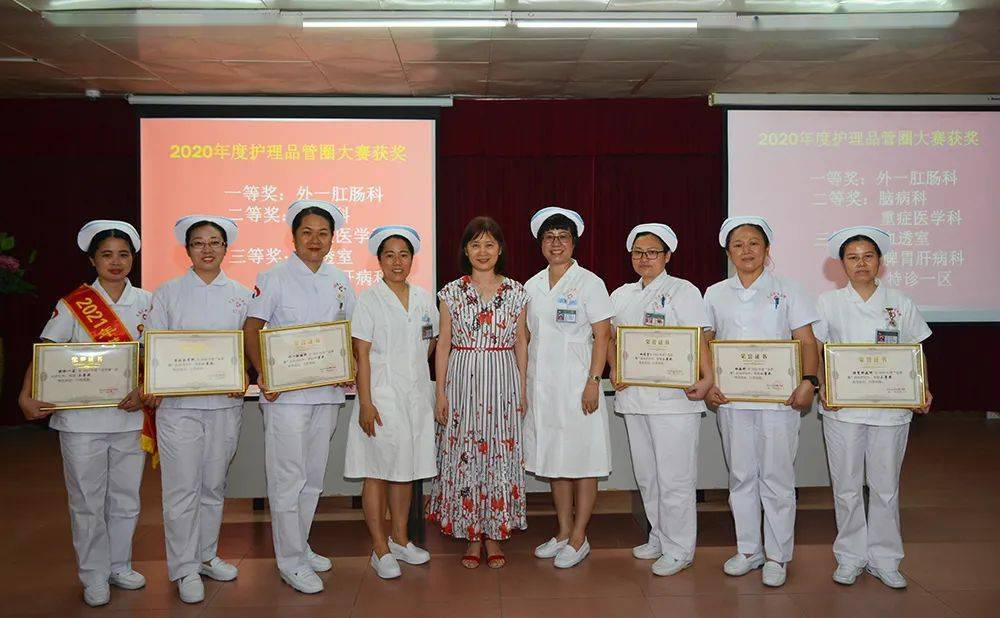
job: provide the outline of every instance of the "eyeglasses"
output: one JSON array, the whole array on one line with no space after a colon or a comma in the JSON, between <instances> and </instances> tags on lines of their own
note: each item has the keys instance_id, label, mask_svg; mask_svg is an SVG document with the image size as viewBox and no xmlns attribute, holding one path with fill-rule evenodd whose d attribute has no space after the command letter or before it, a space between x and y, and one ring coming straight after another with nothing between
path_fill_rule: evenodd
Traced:
<instances>
[{"instance_id":1,"label":"eyeglasses","mask_svg":"<svg viewBox=\"0 0 1000 618\"><path fill-rule=\"evenodd\" d=\"M215 251L220 249L226 245L226 243L220 240L213 240L208 242L200 241L193 241L188 245L192 250L201 251L208 247Z\"/></svg>"},{"instance_id":2,"label":"eyeglasses","mask_svg":"<svg viewBox=\"0 0 1000 618\"><path fill-rule=\"evenodd\" d=\"M644 258L648 260L654 260L658 258L663 254L667 252L663 250L647 250L645 251L635 250L630 251L632 259L636 259Z\"/></svg>"},{"instance_id":3,"label":"eyeglasses","mask_svg":"<svg viewBox=\"0 0 1000 618\"><path fill-rule=\"evenodd\" d=\"M547 233L542 236L542 244L553 244L558 242L560 244L569 244L572 239L572 235L567 233L561 234L549 234Z\"/></svg>"}]
</instances>

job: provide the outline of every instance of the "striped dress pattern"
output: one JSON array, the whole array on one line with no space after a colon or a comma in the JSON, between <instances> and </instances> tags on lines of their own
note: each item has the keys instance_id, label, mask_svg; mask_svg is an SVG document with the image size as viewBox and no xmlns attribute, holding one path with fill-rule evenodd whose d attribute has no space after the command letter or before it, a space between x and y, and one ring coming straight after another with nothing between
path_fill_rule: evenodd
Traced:
<instances>
[{"instance_id":1,"label":"striped dress pattern","mask_svg":"<svg viewBox=\"0 0 1000 618\"><path fill-rule=\"evenodd\" d=\"M485 538L505 541L513 530L526 528L525 486L521 437L521 387L514 351L517 318L530 299L521 284L505 278L494 297L485 302L467 276L449 283L438 294L450 313L452 324L452 349L450 353L445 388L449 406L448 423L438 426L436 436L438 477L433 480L426 519L438 525L444 534L475 541Z\"/></svg>"}]
</instances>

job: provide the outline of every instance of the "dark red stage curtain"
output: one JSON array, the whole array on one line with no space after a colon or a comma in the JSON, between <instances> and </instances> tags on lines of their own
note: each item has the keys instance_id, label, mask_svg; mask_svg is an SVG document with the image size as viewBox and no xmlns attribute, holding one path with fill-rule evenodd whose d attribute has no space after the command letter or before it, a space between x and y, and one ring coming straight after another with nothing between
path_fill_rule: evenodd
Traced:
<instances>
[{"instance_id":1,"label":"dark red stage curtain","mask_svg":"<svg viewBox=\"0 0 1000 618\"><path fill-rule=\"evenodd\" d=\"M671 225L679 235L679 248L670 265L671 271L703 288L725 277L725 259L715 239L724 214L724 114L701 99L680 100L457 101L455 107L443 110L438 126L438 280L441 285L457 276L457 241L466 222L479 213L497 218L508 237L508 273L522 282L545 265L528 229L529 215L544 205L555 204L579 210L588 224L576 254L580 262L603 277L610 290L634 278L624 246L625 234L637 223L656 220ZM36 297L0 297L0 330L7 357L0 403L0 424L22 423L15 398L35 340L58 297L93 275L88 263L75 247L75 234L84 221L94 218L118 218L139 222L138 125L133 109L121 101L0 100L0 155L5 193L0 229L16 236L20 247L38 247L40 258L29 274L41 287ZM980 352L1000 346L1000 328L995 324L935 324L935 334L927 345L936 409L998 409L990 378L1000 372L1000 359ZM974 367L962 361L975 357Z\"/></svg>"}]
</instances>

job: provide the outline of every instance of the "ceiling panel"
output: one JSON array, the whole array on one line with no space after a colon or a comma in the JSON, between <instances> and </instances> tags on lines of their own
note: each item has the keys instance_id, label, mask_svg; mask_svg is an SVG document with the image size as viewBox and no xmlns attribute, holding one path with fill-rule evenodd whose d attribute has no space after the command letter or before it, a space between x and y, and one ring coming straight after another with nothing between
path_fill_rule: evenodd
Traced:
<instances>
[{"instance_id":1,"label":"ceiling panel","mask_svg":"<svg viewBox=\"0 0 1000 618\"><path fill-rule=\"evenodd\" d=\"M714 92L1000 92L1000 1L937 2L938 9L993 8L966 12L950 30L867 30L862 38L855 31L760 32L711 29L675 31L495 29L298 29L291 18L265 25L136 26L93 23L84 27L58 27L10 0L0 0L0 55L38 57L37 63L0 63L0 96L74 96L91 86L110 94L127 92L202 93L304 93L540 97L681 96ZM750 11L799 13L808 8L826 11L814 0L656 1L652 0L474 0L465 3L434 0L262 0L174 1L169 6L227 7L264 5L270 10L368 10L661 11ZM908 6L920 1L873 4L874 0L846 0L835 6L851 11ZM103 0L99 6L166 6L166 0L150 3ZM66 0L28 1L35 8L67 8Z\"/></svg>"}]
</instances>

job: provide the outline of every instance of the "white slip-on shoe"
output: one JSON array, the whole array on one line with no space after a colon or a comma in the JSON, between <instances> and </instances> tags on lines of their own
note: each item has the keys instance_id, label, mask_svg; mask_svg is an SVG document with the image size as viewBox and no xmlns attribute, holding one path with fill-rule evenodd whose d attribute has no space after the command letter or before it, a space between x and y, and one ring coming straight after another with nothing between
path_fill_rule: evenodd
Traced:
<instances>
[{"instance_id":1,"label":"white slip-on shoe","mask_svg":"<svg viewBox=\"0 0 1000 618\"><path fill-rule=\"evenodd\" d=\"M666 554L664 554L652 564L651 569L652 573L658 576L671 576L691 566L692 562L688 561L677 560Z\"/></svg>"},{"instance_id":2,"label":"white slip-on shoe","mask_svg":"<svg viewBox=\"0 0 1000 618\"><path fill-rule=\"evenodd\" d=\"M636 559L645 560L655 560L659 558L663 555L660 543L648 542L634 547L633 546L632 553Z\"/></svg>"},{"instance_id":3,"label":"white slip-on shoe","mask_svg":"<svg viewBox=\"0 0 1000 618\"><path fill-rule=\"evenodd\" d=\"M384 554L380 559L373 550L370 561L371 567L375 570L378 576L383 579L391 579L401 577L401 570L396 558L391 552Z\"/></svg>"},{"instance_id":4,"label":"white slip-on shoe","mask_svg":"<svg viewBox=\"0 0 1000 618\"><path fill-rule=\"evenodd\" d=\"M324 587L322 581L316 573L309 569L303 569L293 573L291 572L279 571L282 580L294 589L305 594L315 594L323 591Z\"/></svg>"},{"instance_id":5,"label":"white slip-on shoe","mask_svg":"<svg viewBox=\"0 0 1000 618\"><path fill-rule=\"evenodd\" d=\"M556 539L554 536L550 540L536 547L534 551L535 557L543 559L555 558L563 548L567 546L568 542L568 538L561 541Z\"/></svg>"},{"instance_id":6,"label":"white slip-on shoe","mask_svg":"<svg viewBox=\"0 0 1000 618\"><path fill-rule=\"evenodd\" d=\"M206 563L201 563L199 567L200 574L204 575L216 581L224 582L234 580L238 574L238 568L216 556Z\"/></svg>"},{"instance_id":7,"label":"white slip-on shoe","mask_svg":"<svg viewBox=\"0 0 1000 618\"><path fill-rule=\"evenodd\" d=\"M205 594L204 586L199 573L191 573L178 581L178 591L180 599L185 603L191 604L203 602Z\"/></svg>"},{"instance_id":8,"label":"white slip-on shoe","mask_svg":"<svg viewBox=\"0 0 1000 618\"><path fill-rule=\"evenodd\" d=\"M779 587L783 586L786 580L786 566L774 561L769 560L763 565L762 576L762 582L765 586L772 587Z\"/></svg>"},{"instance_id":9,"label":"white slip-on shoe","mask_svg":"<svg viewBox=\"0 0 1000 618\"><path fill-rule=\"evenodd\" d=\"M130 568L129 569L116 573L111 574L109 578L109 584L127 590L136 590L142 588L146 585L146 578L140 573Z\"/></svg>"},{"instance_id":10,"label":"white slip-on shoe","mask_svg":"<svg viewBox=\"0 0 1000 618\"><path fill-rule=\"evenodd\" d=\"M84 587L83 595L84 601L89 607L96 607L105 605L110 602L110 588L108 584L104 583L99 583Z\"/></svg>"},{"instance_id":11,"label":"white slip-on shoe","mask_svg":"<svg viewBox=\"0 0 1000 618\"><path fill-rule=\"evenodd\" d=\"M580 548L575 550L568 542L555 557L554 562L554 566L558 568L570 568L575 566L584 560L590 552L589 540L585 539Z\"/></svg>"},{"instance_id":12,"label":"white slip-on shoe","mask_svg":"<svg viewBox=\"0 0 1000 618\"><path fill-rule=\"evenodd\" d=\"M724 573L731 576L742 576L757 568L761 568L765 561L764 556L761 552L748 557L741 553L738 553L725 562L723 569Z\"/></svg>"},{"instance_id":13,"label":"white slip-on shoe","mask_svg":"<svg viewBox=\"0 0 1000 618\"><path fill-rule=\"evenodd\" d=\"M311 569L316 573L329 571L332 567L332 561L328 558L316 553L309 547L307 554L307 560Z\"/></svg>"},{"instance_id":14,"label":"white slip-on shoe","mask_svg":"<svg viewBox=\"0 0 1000 618\"><path fill-rule=\"evenodd\" d=\"M412 542L408 542L406 546L402 546L396 543L389 536L388 541L388 546L391 554L398 560L413 565L419 565L427 563L431 557L429 553L424 549L415 546Z\"/></svg>"},{"instance_id":15,"label":"white slip-on shoe","mask_svg":"<svg viewBox=\"0 0 1000 618\"><path fill-rule=\"evenodd\" d=\"M865 570L861 567L849 566L851 565L838 564L832 576L832 578L836 583L844 585L853 585L856 581L857 577Z\"/></svg>"},{"instance_id":16,"label":"white slip-on shoe","mask_svg":"<svg viewBox=\"0 0 1000 618\"><path fill-rule=\"evenodd\" d=\"M903 575L897 570L880 569L869 566L867 568L868 573L875 577L888 587L896 589L902 589L907 587L907 581Z\"/></svg>"}]
</instances>

